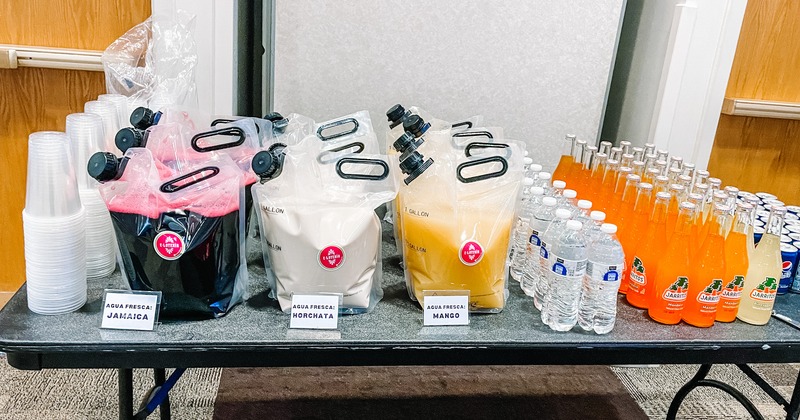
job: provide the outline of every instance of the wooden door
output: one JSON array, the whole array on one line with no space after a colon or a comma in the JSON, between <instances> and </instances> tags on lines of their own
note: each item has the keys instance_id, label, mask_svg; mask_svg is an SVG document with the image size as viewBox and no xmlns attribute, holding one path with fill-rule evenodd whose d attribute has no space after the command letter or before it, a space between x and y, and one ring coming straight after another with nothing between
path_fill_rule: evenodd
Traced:
<instances>
[{"instance_id":1,"label":"wooden door","mask_svg":"<svg viewBox=\"0 0 800 420\"><path fill-rule=\"evenodd\" d=\"M103 72L95 72L26 68L10 70L0 70L0 219L4 228L0 237L0 265L4 273L0 276L0 291L14 291L23 283L25 277L21 212L24 207L28 135L32 132L46 130L64 131L66 114L82 112L84 103L105 92ZM0 44L6 44L102 50L131 27L150 16L150 0L0 0Z\"/></svg>"},{"instance_id":2,"label":"wooden door","mask_svg":"<svg viewBox=\"0 0 800 420\"><path fill-rule=\"evenodd\" d=\"M724 185L732 185L751 192L764 191L772 193L788 204L800 205L800 120L794 120L721 115L708 167L712 175L721 178ZM800 103L800 5L800 0L752 0L748 3L725 97Z\"/></svg>"}]
</instances>

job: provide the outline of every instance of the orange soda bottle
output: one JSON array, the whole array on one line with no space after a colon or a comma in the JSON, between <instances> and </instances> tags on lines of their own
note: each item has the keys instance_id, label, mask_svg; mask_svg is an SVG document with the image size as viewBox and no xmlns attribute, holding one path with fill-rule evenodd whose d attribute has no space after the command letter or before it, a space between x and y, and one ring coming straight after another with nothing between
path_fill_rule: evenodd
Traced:
<instances>
[{"instance_id":1,"label":"orange soda bottle","mask_svg":"<svg viewBox=\"0 0 800 420\"><path fill-rule=\"evenodd\" d=\"M617 172L614 191L613 195L608 204L606 213L613 215L612 218L615 222L617 220L621 205L622 197L625 188L626 176L632 173L632 169L628 167L620 167ZM613 221L608 223L614 223Z\"/></svg>"},{"instance_id":2,"label":"orange soda bottle","mask_svg":"<svg viewBox=\"0 0 800 420\"><path fill-rule=\"evenodd\" d=\"M671 184L668 191L675 199L670 201L667 217L666 231L667 235L667 239L671 236L674 231L678 213L678 203L685 201L685 190L683 186L678 184Z\"/></svg>"},{"instance_id":3,"label":"orange soda bottle","mask_svg":"<svg viewBox=\"0 0 800 420\"><path fill-rule=\"evenodd\" d=\"M600 198L603 179L606 167L607 155L603 153L597 152L594 157L591 174L587 186L586 190L584 193L584 197L596 204Z\"/></svg>"},{"instance_id":4,"label":"orange soda bottle","mask_svg":"<svg viewBox=\"0 0 800 420\"><path fill-rule=\"evenodd\" d=\"M717 311L716 321L725 322L731 322L735 320L742 294L746 274L748 269L749 261L747 245L748 226L752 205L745 203L740 203L737 207L734 218L733 226L725 241L724 249L725 253L725 268L724 285Z\"/></svg>"},{"instance_id":5,"label":"orange soda bottle","mask_svg":"<svg viewBox=\"0 0 800 420\"><path fill-rule=\"evenodd\" d=\"M638 239L644 231L649 219L651 209L652 185L647 183L640 183L637 186L637 197L633 211L626 224L626 229L622 231L618 238L623 248L625 255L633 255L633 251ZM624 281L620 285L620 293L627 293L628 287L628 283Z\"/></svg>"},{"instance_id":6,"label":"orange soda bottle","mask_svg":"<svg viewBox=\"0 0 800 420\"><path fill-rule=\"evenodd\" d=\"M573 159L576 137L575 135L567 135L562 143L562 151L560 160L553 174L553 179L565 180L569 177L569 173L572 168Z\"/></svg>"},{"instance_id":7,"label":"orange soda bottle","mask_svg":"<svg viewBox=\"0 0 800 420\"><path fill-rule=\"evenodd\" d=\"M594 156L598 150L596 146L585 146L583 154L582 165L581 171L572 178L575 183L575 189L581 197L586 197L587 190Z\"/></svg>"},{"instance_id":8,"label":"orange soda bottle","mask_svg":"<svg viewBox=\"0 0 800 420\"><path fill-rule=\"evenodd\" d=\"M689 239L692 223L695 216L696 206L688 202L682 202L679 207L679 214L676 228L658 265L659 269L656 274L656 279L653 285L652 299L649 304L648 313L651 319L663 324L676 324L680 322L688 293L688 289L690 282L690 265L688 248L686 244Z\"/></svg>"},{"instance_id":9,"label":"orange soda bottle","mask_svg":"<svg viewBox=\"0 0 800 420\"><path fill-rule=\"evenodd\" d=\"M633 173L640 176L640 177L644 176L646 163L643 161L634 161L631 167L633 171L632 173Z\"/></svg>"},{"instance_id":10,"label":"orange soda bottle","mask_svg":"<svg viewBox=\"0 0 800 420\"><path fill-rule=\"evenodd\" d=\"M698 251L701 245L700 240L700 232L703 226L702 219L702 213L699 211L695 211L695 218L692 224L690 238L688 245L690 254L695 255ZM695 205L697 209L701 209L704 201L703 195L696 193L691 193L688 197L688 201Z\"/></svg>"},{"instance_id":11,"label":"orange soda bottle","mask_svg":"<svg viewBox=\"0 0 800 420\"><path fill-rule=\"evenodd\" d=\"M586 145L586 140L577 140L575 144L575 149L573 155L573 160L569 175L566 181L571 187L577 191L580 196L581 193L578 184L581 172L583 169L583 164L582 160Z\"/></svg>"},{"instance_id":12,"label":"orange soda bottle","mask_svg":"<svg viewBox=\"0 0 800 420\"><path fill-rule=\"evenodd\" d=\"M641 178L643 178L643 182L651 183L651 184L655 182L655 178L660 175L660 171L656 168L655 167L651 167L645 171L645 175Z\"/></svg>"},{"instance_id":13,"label":"orange soda bottle","mask_svg":"<svg viewBox=\"0 0 800 420\"><path fill-rule=\"evenodd\" d=\"M687 323L697 327L709 327L713 325L716 317L717 309L721 297L725 275L725 253L724 249L725 239L725 230L729 209L726 205L715 204L712 218L709 222L710 231L693 264L690 276L691 280L685 307L681 318Z\"/></svg>"},{"instance_id":14,"label":"orange soda bottle","mask_svg":"<svg viewBox=\"0 0 800 420\"><path fill-rule=\"evenodd\" d=\"M629 287L626 296L627 301L633 306L646 309L649 304L650 294L647 289L651 289L656 276L659 259L662 254L666 241L667 210L671 201L670 193L662 192L657 194L650 219L646 229L644 241L633 247L634 251L630 269L627 279Z\"/></svg>"},{"instance_id":15,"label":"orange soda bottle","mask_svg":"<svg viewBox=\"0 0 800 420\"><path fill-rule=\"evenodd\" d=\"M640 177L633 174L626 175L626 179L622 197L619 207L619 210L617 218L618 231L620 234L626 230L633 217L633 212L635 205L637 192L636 187L640 181Z\"/></svg>"},{"instance_id":16,"label":"orange soda bottle","mask_svg":"<svg viewBox=\"0 0 800 420\"><path fill-rule=\"evenodd\" d=\"M717 205L726 205L728 198L727 194L719 190L713 193L713 201L705 203L709 209L709 216L705 217L705 222L701 231L699 239L700 243L704 243L710 232L713 219L713 213L712 209Z\"/></svg>"},{"instance_id":17,"label":"orange soda bottle","mask_svg":"<svg viewBox=\"0 0 800 420\"><path fill-rule=\"evenodd\" d=\"M607 212L609 204L613 198L619 166L619 162L608 158L599 196L595 204L595 208L598 208L602 211Z\"/></svg>"},{"instance_id":18,"label":"orange soda bottle","mask_svg":"<svg viewBox=\"0 0 800 420\"><path fill-rule=\"evenodd\" d=\"M668 177L663 175L659 175L655 177L653 184L654 188L654 194L661 192L668 192L670 182Z\"/></svg>"}]
</instances>

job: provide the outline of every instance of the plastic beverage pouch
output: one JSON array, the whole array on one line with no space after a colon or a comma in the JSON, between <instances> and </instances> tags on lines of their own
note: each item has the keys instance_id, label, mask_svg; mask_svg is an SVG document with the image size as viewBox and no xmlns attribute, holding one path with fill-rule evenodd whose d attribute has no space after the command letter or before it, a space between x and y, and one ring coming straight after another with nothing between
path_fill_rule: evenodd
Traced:
<instances>
[{"instance_id":1,"label":"plastic beverage pouch","mask_svg":"<svg viewBox=\"0 0 800 420\"><path fill-rule=\"evenodd\" d=\"M515 217L516 199L523 175L523 161L524 145L518 142L509 141L506 148L509 157L499 156L470 157L453 153L439 157L431 168L403 190L402 230L405 243L404 254L407 287L411 298L422 301L424 290L470 290L470 312L499 312L503 309L507 295L506 275L509 240Z\"/></svg>"},{"instance_id":2,"label":"plastic beverage pouch","mask_svg":"<svg viewBox=\"0 0 800 420\"><path fill-rule=\"evenodd\" d=\"M320 163L317 158L321 150L317 139L309 137L299 145L287 147L281 174L275 179L253 187L253 195L257 205L265 263L273 272L270 296L277 299L283 311L290 311L292 293L341 293L343 297L340 313L351 314L371 311L383 295L381 287L381 224L373 209L396 196L397 182L392 176L389 158L384 155L364 155L342 157L330 163Z\"/></svg>"},{"instance_id":3,"label":"plastic beverage pouch","mask_svg":"<svg viewBox=\"0 0 800 420\"><path fill-rule=\"evenodd\" d=\"M171 123L179 123L188 127L190 131L200 131L206 129L211 126L212 120L211 116L207 112L192 108L177 106L169 106L160 110L162 114L159 120L158 124Z\"/></svg>"},{"instance_id":4,"label":"plastic beverage pouch","mask_svg":"<svg viewBox=\"0 0 800 420\"><path fill-rule=\"evenodd\" d=\"M100 190L110 212L121 254L125 276L132 290L162 290L161 316L165 318L199 319L223 316L236 304L243 300L248 280L244 244L243 179L240 171L228 156L215 157L200 165L186 169L170 179L160 179L151 151L141 148L130 148L122 159L119 179L101 183Z\"/></svg>"},{"instance_id":5,"label":"plastic beverage pouch","mask_svg":"<svg viewBox=\"0 0 800 420\"><path fill-rule=\"evenodd\" d=\"M352 145L361 148L361 151L367 154L380 154L380 148L368 111L361 111L315 125L315 132L317 139L324 144L323 150L331 150L343 147L345 145Z\"/></svg>"}]
</instances>

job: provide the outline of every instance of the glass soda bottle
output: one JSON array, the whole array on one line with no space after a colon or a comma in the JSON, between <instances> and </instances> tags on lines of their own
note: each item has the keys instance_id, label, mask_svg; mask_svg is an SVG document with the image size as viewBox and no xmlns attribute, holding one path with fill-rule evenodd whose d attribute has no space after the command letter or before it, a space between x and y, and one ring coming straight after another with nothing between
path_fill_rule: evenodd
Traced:
<instances>
[{"instance_id":1,"label":"glass soda bottle","mask_svg":"<svg viewBox=\"0 0 800 420\"><path fill-rule=\"evenodd\" d=\"M691 281L689 287L685 308L681 318L688 324L698 327L709 327L713 325L716 317L718 304L721 298L725 273L725 254L724 250L725 236L725 230L729 209L726 205L716 203L709 223L710 229L709 234L699 252L692 263L692 270L690 274Z\"/></svg>"},{"instance_id":2,"label":"glass soda bottle","mask_svg":"<svg viewBox=\"0 0 800 420\"><path fill-rule=\"evenodd\" d=\"M620 167L616 176L614 192L606 207L606 213L609 214L617 215L619 211L626 182L626 177L634 171L630 168L626 167Z\"/></svg>"},{"instance_id":3,"label":"glass soda bottle","mask_svg":"<svg viewBox=\"0 0 800 420\"><path fill-rule=\"evenodd\" d=\"M690 235L696 209L695 205L686 201L680 205L678 219L675 230L659 263L659 269L656 274L656 279L653 285L653 292L648 311L650 318L662 324L679 324L684 309L690 282L690 264L688 248L686 245Z\"/></svg>"},{"instance_id":4,"label":"glass soda bottle","mask_svg":"<svg viewBox=\"0 0 800 420\"><path fill-rule=\"evenodd\" d=\"M586 145L586 140L577 140L573 155L573 160L567 181L571 186L574 189L581 195L579 180L583 166L583 156Z\"/></svg>"},{"instance_id":5,"label":"glass soda bottle","mask_svg":"<svg viewBox=\"0 0 800 420\"><path fill-rule=\"evenodd\" d=\"M634 255L633 250L638 240L645 232L651 213L652 192L653 188L651 184L640 182L637 186L637 197L632 216L629 221L626 221L625 230L621 231L619 237L626 255ZM620 289L620 293L627 293L628 287L628 282L622 282Z\"/></svg>"},{"instance_id":6,"label":"glass soda bottle","mask_svg":"<svg viewBox=\"0 0 800 420\"><path fill-rule=\"evenodd\" d=\"M786 207L772 207L764 233L749 264L742 297L737 315L737 318L745 322L756 325L763 325L769 321L777 292L779 282L782 272L782 259L780 249L780 239Z\"/></svg>"},{"instance_id":7,"label":"glass soda bottle","mask_svg":"<svg viewBox=\"0 0 800 420\"><path fill-rule=\"evenodd\" d=\"M669 189L669 193L673 198L670 202L667 213L666 232L666 238L669 239L673 233L677 219L678 213L678 207L680 202L686 201L684 195L685 190L684 187L678 184L672 184Z\"/></svg>"},{"instance_id":8,"label":"glass soda bottle","mask_svg":"<svg viewBox=\"0 0 800 420\"><path fill-rule=\"evenodd\" d=\"M666 242L666 230L667 210L671 201L670 193L664 192L656 193L656 198L643 242L632 247L633 252L629 258L630 263L629 270L626 280L628 284L628 290L626 296L627 301L633 306L646 309L649 305L649 294L647 289L651 289L656 276L660 257L663 253Z\"/></svg>"},{"instance_id":9,"label":"glass soda bottle","mask_svg":"<svg viewBox=\"0 0 800 420\"><path fill-rule=\"evenodd\" d=\"M603 153L596 153L594 159L591 173L584 196L591 201L598 204L598 199L600 199L603 179L606 169L607 159L607 155Z\"/></svg>"},{"instance_id":10,"label":"glass soda bottle","mask_svg":"<svg viewBox=\"0 0 800 420\"><path fill-rule=\"evenodd\" d=\"M562 143L562 153L558 164L553 174L553 179L561 180L565 180L568 178L572 168L576 137L575 135L567 135Z\"/></svg>"},{"instance_id":11,"label":"glass soda bottle","mask_svg":"<svg viewBox=\"0 0 800 420\"><path fill-rule=\"evenodd\" d=\"M737 207L732 228L725 241L725 267L724 286L718 307L716 321L725 322L732 322L736 317L741 298L749 262L747 242L748 223L752 206L746 203L740 203Z\"/></svg>"}]
</instances>

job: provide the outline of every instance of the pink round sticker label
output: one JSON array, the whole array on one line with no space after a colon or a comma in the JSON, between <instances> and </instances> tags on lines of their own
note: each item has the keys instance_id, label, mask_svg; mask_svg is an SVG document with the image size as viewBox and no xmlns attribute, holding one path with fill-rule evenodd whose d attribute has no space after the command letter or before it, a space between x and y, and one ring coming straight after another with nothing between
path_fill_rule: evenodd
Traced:
<instances>
[{"instance_id":1,"label":"pink round sticker label","mask_svg":"<svg viewBox=\"0 0 800 420\"><path fill-rule=\"evenodd\" d=\"M176 260L182 255L185 249L185 245L183 239L176 233L169 231L164 231L158 234L157 234L154 240L154 248L158 255L167 260Z\"/></svg>"},{"instance_id":2,"label":"pink round sticker label","mask_svg":"<svg viewBox=\"0 0 800 420\"><path fill-rule=\"evenodd\" d=\"M462 263L468 266L472 266L478 264L481 260L483 256L484 252L482 246L478 242L474 241L466 241L461 247L459 256Z\"/></svg>"},{"instance_id":3,"label":"pink round sticker label","mask_svg":"<svg viewBox=\"0 0 800 420\"><path fill-rule=\"evenodd\" d=\"M318 260L320 264L324 269L329 270L336 270L343 264L345 256L343 249L335 245L331 245L326 247L321 250L318 256Z\"/></svg>"}]
</instances>

